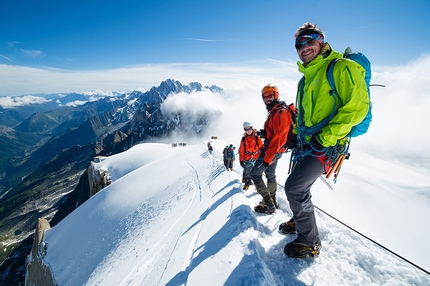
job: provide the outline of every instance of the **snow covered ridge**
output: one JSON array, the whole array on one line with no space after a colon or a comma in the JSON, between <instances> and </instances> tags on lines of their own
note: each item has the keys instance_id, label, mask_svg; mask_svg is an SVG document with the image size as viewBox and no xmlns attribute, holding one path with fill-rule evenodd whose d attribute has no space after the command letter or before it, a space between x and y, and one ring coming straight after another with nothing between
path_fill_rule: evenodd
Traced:
<instances>
[{"instance_id":1,"label":"snow covered ridge","mask_svg":"<svg viewBox=\"0 0 430 286\"><path fill-rule=\"evenodd\" d=\"M284 235L278 232L278 225L292 216L283 189L279 187L277 196L280 207L275 215L256 215L252 209L261 199L252 186L244 193L240 182L242 169L236 163L233 172L226 172L222 160L222 150L228 144L221 140L212 140L213 155L208 154L206 146L207 142L175 148L168 144L149 143L137 145L125 152L103 159L95 165L111 174L112 183L87 201L53 228L46 230L42 241L47 247L42 262L51 270L54 283L63 285L299 285L430 285L430 276L358 235L321 213L316 212L323 247L319 258L295 259L286 257L282 250L284 245L294 239L295 235ZM339 206L336 202L337 213L332 209L327 210L341 217L344 206L352 215L364 200L370 204L374 201L370 194L380 201L378 211L382 216L389 212L386 205L396 201L390 197L401 196L402 185L391 178L391 174L400 171L392 165L381 163L377 159L365 158L370 161L369 173L376 170L371 167L384 168L377 177L369 179L366 172L362 175L351 161L342 175L341 182L349 180L353 184L362 184L369 192L360 196L345 189L341 193L337 193L338 184L332 192L317 182L313 190L315 204L327 209L323 196L329 197L331 204L335 203L333 194L338 194L347 205ZM415 245L423 245L414 236L411 224L408 241L420 251L421 266L429 268L426 250ZM278 168L279 182L283 182L289 157L284 155ZM383 194L383 201L376 190L388 182L397 192ZM414 177L416 185L425 184L430 180L412 172L405 174ZM426 238L428 232L417 218L421 236ZM418 206L423 213L428 213L429 203ZM371 229L372 221L366 220L365 225ZM399 237L405 233L396 231ZM408 253L409 257L417 253Z\"/></svg>"}]
</instances>

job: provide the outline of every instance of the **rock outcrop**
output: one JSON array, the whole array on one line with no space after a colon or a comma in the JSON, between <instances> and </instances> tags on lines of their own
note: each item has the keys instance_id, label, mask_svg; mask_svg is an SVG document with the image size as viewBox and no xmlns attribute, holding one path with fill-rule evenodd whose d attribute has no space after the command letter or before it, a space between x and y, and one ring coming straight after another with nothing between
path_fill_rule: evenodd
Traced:
<instances>
[{"instance_id":1,"label":"rock outcrop","mask_svg":"<svg viewBox=\"0 0 430 286\"><path fill-rule=\"evenodd\" d=\"M54 278L48 265L43 262L43 258L49 250L47 245L43 240L44 232L52 227L46 219L39 218L37 222L32 248L30 254L26 260L26 272L25 285L42 285L47 286L56 285ZM94 162L91 162L86 171L86 175L81 176L88 178L88 185L86 189L89 189L89 197L94 195L105 187L111 183L110 174L106 171L97 169ZM96 156L95 160L96 162L100 159Z\"/></svg>"},{"instance_id":2,"label":"rock outcrop","mask_svg":"<svg viewBox=\"0 0 430 286\"><path fill-rule=\"evenodd\" d=\"M48 250L48 245L43 242L43 237L46 230L51 228L47 220L39 218L37 224L32 249L26 261L26 274L25 285L35 285L54 286L58 286L54 281L52 274L49 267L42 260Z\"/></svg>"}]
</instances>

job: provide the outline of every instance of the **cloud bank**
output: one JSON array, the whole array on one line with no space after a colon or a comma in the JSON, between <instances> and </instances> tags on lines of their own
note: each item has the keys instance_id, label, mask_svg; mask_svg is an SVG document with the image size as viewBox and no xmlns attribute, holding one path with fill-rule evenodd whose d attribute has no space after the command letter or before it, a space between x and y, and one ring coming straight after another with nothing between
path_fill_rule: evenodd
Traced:
<instances>
[{"instance_id":1,"label":"cloud bank","mask_svg":"<svg viewBox=\"0 0 430 286\"><path fill-rule=\"evenodd\" d=\"M280 81L286 78L299 79L295 63L267 59L259 61L243 63L227 63L223 64L203 63L150 64L107 70L91 71L93 70L71 71L48 68L34 68L0 64L0 75L2 79L0 86L0 96L15 96L39 93L58 93L85 92L89 90L148 90L152 87L169 78L173 78L184 83L196 81L208 86L217 85L226 88L241 88L251 85L259 86L271 82Z\"/></svg>"},{"instance_id":2,"label":"cloud bank","mask_svg":"<svg viewBox=\"0 0 430 286\"><path fill-rule=\"evenodd\" d=\"M51 100L48 100L43 97L30 95L25 95L27 96L15 97L8 96L4 97L0 97L0 106L4 108L9 108L13 107L24 106L34 104L39 104L48 102Z\"/></svg>"},{"instance_id":3,"label":"cloud bank","mask_svg":"<svg viewBox=\"0 0 430 286\"><path fill-rule=\"evenodd\" d=\"M295 63L269 59L260 62L221 64L184 64L144 65L114 70L98 71L66 71L50 69L39 69L0 65L0 74L2 78L0 89L2 95L14 94L49 93L64 91L84 92L90 90L147 90L168 78L172 78L185 84L196 81L208 86L217 85L226 89L222 95L206 92L199 94L182 94L167 100L164 107L167 110L173 106L186 108L190 110L207 109L214 111L220 110L223 116L208 129L206 135L215 135L238 146L242 133L242 125L244 121L251 121L257 129L262 128L267 113L260 97L261 88L268 83L276 85L280 91L280 98L288 103L295 102L296 83L300 77ZM427 115L430 104L430 55L426 54L405 66L373 66L373 74L372 83L385 85L387 87L371 87L373 107L373 121L366 135L353 139L351 149L356 148L387 160L395 160L430 170L430 152L428 148L430 137L427 127L430 123ZM0 98L2 105L17 105L32 101L40 101L44 99L33 96L26 96L19 99L11 96Z\"/></svg>"},{"instance_id":4,"label":"cloud bank","mask_svg":"<svg viewBox=\"0 0 430 286\"><path fill-rule=\"evenodd\" d=\"M351 145L351 156L350 160L354 160L354 150L359 150L386 160L401 162L405 164L423 168L423 172L428 172L430 168L430 151L428 147L430 140L430 134L427 130L430 123L428 115L430 103L430 56L426 56L404 67L378 67L374 68L372 83L385 85L385 87L371 87L371 95L373 106L373 120L367 134L353 139ZM269 82L278 86L280 93L280 98L288 103L295 102L296 80L286 78L282 79L275 78L270 81L264 82L254 82L242 88L227 88L222 95L208 93L196 95L184 95L172 97L172 101L166 101L166 106L181 106L190 110L195 110L207 108L222 111L222 117L212 125L206 136L215 135L229 143L238 146L243 132L242 125L244 121L251 121L256 129L261 129L266 118L266 110L260 96L260 92L263 86Z\"/></svg>"}]
</instances>

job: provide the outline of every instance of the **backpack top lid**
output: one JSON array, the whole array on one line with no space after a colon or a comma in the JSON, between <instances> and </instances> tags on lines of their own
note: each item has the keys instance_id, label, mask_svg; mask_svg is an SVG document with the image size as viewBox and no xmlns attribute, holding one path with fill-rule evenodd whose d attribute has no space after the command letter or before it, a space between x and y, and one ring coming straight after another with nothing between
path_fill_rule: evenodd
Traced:
<instances>
[{"instance_id":1,"label":"backpack top lid","mask_svg":"<svg viewBox=\"0 0 430 286\"><path fill-rule=\"evenodd\" d=\"M365 79L367 86L369 86L372 75L371 68L371 63L370 61L363 53L359 52L352 52L352 49L349 47L345 48L344 57L352 60L356 62L362 66L365 70L366 72Z\"/></svg>"}]
</instances>

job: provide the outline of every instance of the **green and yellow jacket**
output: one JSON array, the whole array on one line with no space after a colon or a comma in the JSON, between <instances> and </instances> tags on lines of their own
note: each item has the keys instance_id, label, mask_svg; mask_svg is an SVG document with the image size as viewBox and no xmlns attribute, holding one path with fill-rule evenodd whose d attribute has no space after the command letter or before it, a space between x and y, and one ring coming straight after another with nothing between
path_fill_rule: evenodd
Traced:
<instances>
[{"instance_id":1,"label":"green and yellow jacket","mask_svg":"<svg viewBox=\"0 0 430 286\"><path fill-rule=\"evenodd\" d=\"M365 71L363 67L352 60L344 59L336 63L333 71L333 75L337 91L339 95L337 99L337 112L327 126L323 127L317 135L316 139L325 147L333 146L340 140L346 137L353 127L362 121L368 112L369 102L367 87L364 79ZM299 70L304 76L303 98L301 99L300 83L297 95L297 104L302 115L304 126L309 127L314 126L332 114L334 106L334 100L330 93L331 88L328 82L326 74L327 68L332 59L339 58L343 58L342 54L334 51L326 42L320 54L305 67L302 63L297 62ZM311 138L307 136L307 142Z\"/></svg>"}]
</instances>

